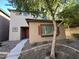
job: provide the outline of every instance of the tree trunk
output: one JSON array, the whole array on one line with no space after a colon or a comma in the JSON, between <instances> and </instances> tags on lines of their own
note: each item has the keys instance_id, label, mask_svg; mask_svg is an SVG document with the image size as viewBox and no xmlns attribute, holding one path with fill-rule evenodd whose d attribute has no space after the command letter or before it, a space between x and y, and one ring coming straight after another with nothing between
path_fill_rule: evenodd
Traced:
<instances>
[{"instance_id":1,"label":"tree trunk","mask_svg":"<svg viewBox=\"0 0 79 59\"><path fill-rule=\"evenodd\" d=\"M68 28L70 35L71 33L70 28L68 24Z\"/></svg>"},{"instance_id":2,"label":"tree trunk","mask_svg":"<svg viewBox=\"0 0 79 59\"><path fill-rule=\"evenodd\" d=\"M72 39L72 37L69 25L68 24L68 29L69 35L69 39Z\"/></svg>"},{"instance_id":3,"label":"tree trunk","mask_svg":"<svg viewBox=\"0 0 79 59\"><path fill-rule=\"evenodd\" d=\"M56 40L57 28L56 22L57 21L53 20L53 24L54 30L52 43L51 50L50 58L51 57L54 59L55 59L55 48Z\"/></svg>"}]
</instances>

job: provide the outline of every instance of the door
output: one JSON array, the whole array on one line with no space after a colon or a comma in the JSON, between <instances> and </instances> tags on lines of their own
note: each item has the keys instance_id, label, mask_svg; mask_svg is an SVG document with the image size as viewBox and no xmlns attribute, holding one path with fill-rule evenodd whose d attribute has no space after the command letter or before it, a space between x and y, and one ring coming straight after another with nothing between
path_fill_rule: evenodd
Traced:
<instances>
[{"instance_id":1,"label":"door","mask_svg":"<svg viewBox=\"0 0 79 59\"><path fill-rule=\"evenodd\" d=\"M21 40L24 39L28 39L29 37L29 28L27 27L21 27Z\"/></svg>"}]
</instances>

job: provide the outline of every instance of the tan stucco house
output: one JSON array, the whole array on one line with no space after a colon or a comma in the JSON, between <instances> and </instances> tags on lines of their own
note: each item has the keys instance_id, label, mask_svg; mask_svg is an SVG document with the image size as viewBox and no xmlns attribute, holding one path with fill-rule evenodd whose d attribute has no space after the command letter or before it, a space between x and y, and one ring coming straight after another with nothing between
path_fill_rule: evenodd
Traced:
<instances>
[{"instance_id":1,"label":"tan stucco house","mask_svg":"<svg viewBox=\"0 0 79 59\"><path fill-rule=\"evenodd\" d=\"M10 25L9 31L10 29L9 34L9 41L13 41L18 40L28 39L31 44L37 42L47 41L51 41L53 36L53 25L51 20L45 20L47 19L42 20L44 19L41 19L37 18L39 19L32 17L33 16L26 13L27 12L19 13L21 12L17 12L14 10L9 9L11 10L9 10L11 14L10 18L11 16ZM57 35L57 39L65 39L65 34L64 27L65 26L61 25L58 32L59 32ZM62 21L57 21L57 23L60 23Z\"/></svg>"},{"instance_id":2,"label":"tan stucco house","mask_svg":"<svg viewBox=\"0 0 79 59\"><path fill-rule=\"evenodd\" d=\"M47 20L35 19L26 19L26 23L27 21L29 25L28 24L29 28L29 42L32 44L36 42L50 41L52 40L53 36L53 25L51 20ZM64 26L62 25L58 28L57 35L57 40L61 39L65 39L65 35ZM61 22L62 21L57 21L56 20L57 24Z\"/></svg>"}]
</instances>

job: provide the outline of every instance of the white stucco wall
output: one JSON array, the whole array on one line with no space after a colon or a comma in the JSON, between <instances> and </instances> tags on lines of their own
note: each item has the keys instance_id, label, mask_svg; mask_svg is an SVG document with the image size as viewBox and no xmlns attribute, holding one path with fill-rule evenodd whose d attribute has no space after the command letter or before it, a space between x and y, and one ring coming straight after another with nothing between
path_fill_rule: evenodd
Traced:
<instances>
[{"instance_id":1,"label":"white stucco wall","mask_svg":"<svg viewBox=\"0 0 79 59\"><path fill-rule=\"evenodd\" d=\"M11 12L11 16L10 25L9 31L10 29L9 34L9 41L20 40L20 27L23 27L28 26L25 19L26 17L27 16L17 15L13 12ZM15 30L13 29L16 28Z\"/></svg>"}]
</instances>

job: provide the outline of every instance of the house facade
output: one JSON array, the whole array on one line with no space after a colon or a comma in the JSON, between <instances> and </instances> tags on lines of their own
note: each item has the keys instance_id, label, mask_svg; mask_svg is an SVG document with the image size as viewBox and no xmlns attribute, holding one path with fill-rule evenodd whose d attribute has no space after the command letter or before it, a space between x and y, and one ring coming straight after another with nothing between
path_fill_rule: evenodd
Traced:
<instances>
[{"instance_id":1,"label":"house facade","mask_svg":"<svg viewBox=\"0 0 79 59\"><path fill-rule=\"evenodd\" d=\"M33 19L26 19L27 23L28 21L29 27L29 42L32 44L36 42L50 41L53 39L53 31L54 31L53 27L52 20L43 20L35 19L37 20ZM59 28L58 26L57 35L57 40L64 39L66 39L65 35L64 26L62 24ZM58 25L61 21L56 21Z\"/></svg>"},{"instance_id":2,"label":"house facade","mask_svg":"<svg viewBox=\"0 0 79 59\"><path fill-rule=\"evenodd\" d=\"M10 18L8 14L7 16L7 12L6 14L4 10L0 9L0 41L5 41L9 39L9 24Z\"/></svg>"},{"instance_id":3,"label":"house facade","mask_svg":"<svg viewBox=\"0 0 79 59\"><path fill-rule=\"evenodd\" d=\"M10 21L10 28L9 29L10 31L9 31L9 41L14 41L14 40L21 40L25 38L28 38L28 34L27 33L28 33L28 25L27 23L26 20L25 20L26 18L31 18L31 15L29 15L28 14L24 12L24 13L16 12L15 10L11 10L11 9L9 9L11 16L10 16L11 19ZM26 32L27 32L27 33ZM27 36L26 36L27 35Z\"/></svg>"},{"instance_id":4,"label":"house facade","mask_svg":"<svg viewBox=\"0 0 79 59\"><path fill-rule=\"evenodd\" d=\"M30 14L30 16L27 15L29 14L25 15L22 13L22 14L13 10L9 10L11 14L10 28L8 29L10 30L9 33L9 41L13 41L18 40L28 39L31 44L37 42L47 41L51 41L53 37L53 25L51 20L49 20L43 19L45 20L37 19L33 18ZM65 39L65 34L64 27L65 26L61 25L58 31L57 35L57 39ZM62 21L57 21L57 23L60 23ZM47 29L42 29L42 27L46 28ZM45 32L42 32L43 31Z\"/></svg>"},{"instance_id":5,"label":"house facade","mask_svg":"<svg viewBox=\"0 0 79 59\"><path fill-rule=\"evenodd\" d=\"M29 18L33 19L34 17L32 15L25 12L23 12L21 13L16 11L12 9L9 9L11 17L10 15L10 19L11 18L10 22L9 35L9 41L20 40L25 39L23 38L27 38L28 40L29 36L29 29L28 25L26 21L27 18ZM27 33L26 34L26 32L27 32Z\"/></svg>"}]
</instances>

